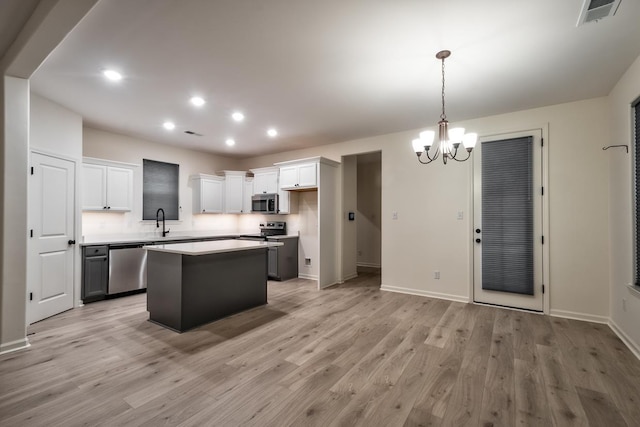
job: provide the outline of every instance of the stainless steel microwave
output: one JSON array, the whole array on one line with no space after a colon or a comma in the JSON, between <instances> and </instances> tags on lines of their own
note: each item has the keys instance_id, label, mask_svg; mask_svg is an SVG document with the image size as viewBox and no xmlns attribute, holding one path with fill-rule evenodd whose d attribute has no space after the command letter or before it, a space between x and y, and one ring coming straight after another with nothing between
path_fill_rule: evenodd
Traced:
<instances>
[{"instance_id":1,"label":"stainless steel microwave","mask_svg":"<svg viewBox=\"0 0 640 427\"><path fill-rule=\"evenodd\" d=\"M257 194L252 196L252 212L267 214L277 214L279 211L279 206L278 208L279 197L277 193L266 193L264 194Z\"/></svg>"}]
</instances>

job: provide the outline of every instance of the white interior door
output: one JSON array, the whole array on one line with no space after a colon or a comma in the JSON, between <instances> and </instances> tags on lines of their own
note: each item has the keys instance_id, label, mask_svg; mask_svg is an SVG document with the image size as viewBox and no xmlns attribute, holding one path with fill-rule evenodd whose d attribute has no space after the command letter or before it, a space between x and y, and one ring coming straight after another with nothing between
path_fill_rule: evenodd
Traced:
<instances>
[{"instance_id":1,"label":"white interior door","mask_svg":"<svg viewBox=\"0 0 640 427\"><path fill-rule=\"evenodd\" d=\"M73 308L75 228L75 164L71 161L32 152L30 161L33 168L29 189L29 222L33 235L29 239L27 314L29 324Z\"/></svg>"},{"instance_id":2,"label":"white interior door","mask_svg":"<svg viewBox=\"0 0 640 427\"><path fill-rule=\"evenodd\" d=\"M542 183L542 154L541 131L517 133L481 138L474 156L474 301L529 310L543 311L543 268L542 257L543 243L542 204L543 200Z\"/></svg>"}]
</instances>

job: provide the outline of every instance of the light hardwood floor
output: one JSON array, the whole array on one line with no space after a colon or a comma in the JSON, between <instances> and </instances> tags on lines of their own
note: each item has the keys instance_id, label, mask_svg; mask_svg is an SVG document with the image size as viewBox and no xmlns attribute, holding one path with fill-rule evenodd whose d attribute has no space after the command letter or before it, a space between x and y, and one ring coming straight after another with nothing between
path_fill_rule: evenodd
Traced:
<instances>
[{"instance_id":1,"label":"light hardwood floor","mask_svg":"<svg viewBox=\"0 0 640 427\"><path fill-rule=\"evenodd\" d=\"M195 426L355 426L501 426L640 426L640 363L607 326L494 308L379 291L378 275L366 274L343 285L318 293L312 281L269 282L269 304L178 335L148 321L144 294L90 304L29 326L31 349L0 356L0 426L150 425Z\"/></svg>"}]
</instances>

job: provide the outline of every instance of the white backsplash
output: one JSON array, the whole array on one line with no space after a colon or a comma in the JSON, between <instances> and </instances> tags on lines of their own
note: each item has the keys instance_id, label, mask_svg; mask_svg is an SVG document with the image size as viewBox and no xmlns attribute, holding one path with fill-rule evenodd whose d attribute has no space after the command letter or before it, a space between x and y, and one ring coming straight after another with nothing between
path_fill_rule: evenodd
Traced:
<instances>
[{"instance_id":1,"label":"white backsplash","mask_svg":"<svg viewBox=\"0 0 640 427\"><path fill-rule=\"evenodd\" d=\"M166 228L171 229L172 233L196 230L201 231L210 231L216 233L227 233L234 234L255 233L259 232L259 223L267 221L286 221L288 234L298 234L300 227L300 215L296 214L287 215L233 214L200 214L191 216L190 220L178 221L166 221ZM155 221L143 221L134 218L131 212L121 213L82 212L82 236L115 235L160 233Z\"/></svg>"},{"instance_id":2,"label":"white backsplash","mask_svg":"<svg viewBox=\"0 0 640 427\"><path fill-rule=\"evenodd\" d=\"M143 233L153 233L158 232L155 221L143 221L133 218L133 213L113 213L91 212L83 212L82 217L82 236L107 235L119 235ZM178 231L193 231L191 230L236 233L238 230L238 222L237 215L221 215L203 214L201 215L193 215L189 220L181 221L166 221L166 228L173 232Z\"/></svg>"}]
</instances>

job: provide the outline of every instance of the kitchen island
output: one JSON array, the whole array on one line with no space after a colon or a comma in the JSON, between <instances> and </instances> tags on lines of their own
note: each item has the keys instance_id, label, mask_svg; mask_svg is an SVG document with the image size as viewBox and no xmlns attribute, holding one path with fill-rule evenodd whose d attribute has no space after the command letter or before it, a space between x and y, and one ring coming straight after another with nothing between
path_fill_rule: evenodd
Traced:
<instances>
[{"instance_id":1,"label":"kitchen island","mask_svg":"<svg viewBox=\"0 0 640 427\"><path fill-rule=\"evenodd\" d=\"M279 246L283 243L239 240L222 240L216 241L154 245L145 247L148 251L147 262L147 309L149 313L149 320L173 330L182 332L244 310L266 304L267 300L267 251L270 246Z\"/></svg>"}]
</instances>

